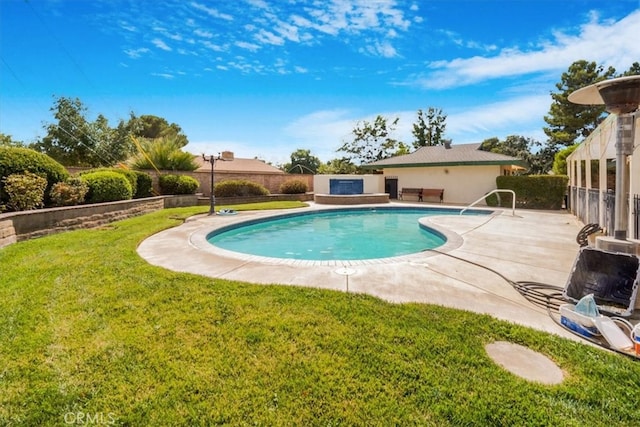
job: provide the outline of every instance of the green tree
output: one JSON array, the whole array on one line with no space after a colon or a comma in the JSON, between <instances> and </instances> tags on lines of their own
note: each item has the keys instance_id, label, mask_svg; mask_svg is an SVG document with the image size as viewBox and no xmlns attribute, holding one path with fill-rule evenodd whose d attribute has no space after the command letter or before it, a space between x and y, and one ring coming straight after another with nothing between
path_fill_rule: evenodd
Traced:
<instances>
[{"instance_id":1,"label":"green tree","mask_svg":"<svg viewBox=\"0 0 640 427\"><path fill-rule=\"evenodd\" d=\"M86 108L78 98L73 99L61 97L54 101L54 105L50 110L57 122L46 125L47 134L42 140L35 143L33 148L50 156L65 166L95 166L95 142L92 138L88 123L85 117Z\"/></svg>"},{"instance_id":2,"label":"green tree","mask_svg":"<svg viewBox=\"0 0 640 427\"><path fill-rule=\"evenodd\" d=\"M584 60L580 60L573 63L566 72L561 75L561 81L556 84L557 92L552 92L551 96L553 100L548 115L544 116L544 120L550 126L542 128L548 137L548 144L557 151L558 147L573 145L578 139L587 137L598 125L604 118L604 106L592 106L578 105L568 101L568 96L573 92L579 89L614 76L616 71L612 66L605 70L603 66Z\"/></svg>"},{"instance_id":3,"label":"green tree","mask_svg":"<svg viewBox=\"0 0 640 427\"><path fill-rule=\"evenodd\" d=\"M317 157L312 155L309 149L298 149L290 155L290 163L283 164L282 168L285 172L295 174L316 174L322 162Z\"/></svg>"},{"instance_id":4,"label":"green tree","mask_svg":"<svg viewBox=\"0 0 640 427\"><path fill-rule=\"evenodd\" d=\"M567 175L567 158L580 144L575 144L565 148L556 153L554 160L552 169L554 174L559 175Z\"/></svg>"},{"instance_id":5,"label":"green tree","mask_svg":"<svg viewBox=\"0 0 640 427\"><path fill-rule=\"evenodd\" d=\"M39 141L33 144L33 148L48 155L64 165L69 166L109 166L125 160L130 154L131 148L128 132L122 132L127 127L122 121L116 130L111 128L106 118L100 114L94 122L88 121L85 116L87 109L78 98L73 99L60 96L54 103L51 109L57 122L49 124L45 127L47 135Z\"/></svg>"},{"instance_id":6,"label":"green tree","mask_svg":"<svg viewBox=\"0 0 640 427\"><path fill-rule=\"evenodd\" d=\"M504 142L495 137L484 140L479 148L482 150L502 154L517 158L524 161L528 166L527 174L545 174L550 171L553 160L554 151L542 146L540 142L533 139L517 135L511 135L506 137Z\"/></svg>"},{"instance_id":7,"label":"green tree","mask_svg":"<svg viewBox=\"0 0 640 427\"><path fill-rule=\"evenodd\" d=\"M414 149L418 149L425 146L432 146L444 144L443 136L446 128L446 115L443 114L441 109L436 109L432 107L429 107L426 114L420 109L417 112L417 121L413 125L412 133L415 138L413 145Z\"/></svg>"},{"instance_id":8,"label":"green tree","mask_svg":"<svg viewBox=\"0 0 640 427\"><path fill-rule=\"evenodd\" d=\"M19 147L25 147L25 144L21 141L19 141L13 140L12 136L2 133L0 133L0 146Z\"/></svg>"},{"instance_id":9,"label":"green tree","mask_svg":"<svg viewBox=\"0 0 640 427\"><path fill-rule=\"evenodd\" d=\"M131 115L128 125L132 133L135 137L153 140L151 139L168 138L172 140L181 147L186 146L189 142L187 137L183 132L180 126L174 123L169 123L166 119L152 115L141 115L139 118L132 114Z\"/></svg>"},{"instance_id":10,"label":"green tree","mask_svg":"<svg viewBox=\"0 0 640 427\"><path fill-rule=\"evenodd\" d=\"M622 76L629 76L640 75L640 63L638 62L634 62L631 67L627 71L622 74Z\"/></svg>"},{"instance_id":11,"label":"green tree","mask_svg":"<svg viewBox=\"0 0 640 427\"><path fill-rule=\"evenodd\" d=\"M337 151L348 153L347 157L352 161L356 161L360 164L368 163L388 158L396 154L401 146L399 142L391 137L396 128L399 118L395 118L391 123L388 123L388 119L378 114L373 123L366 121L359 122L356 127L352 130L353 140L344 143Z\"/></svg>"},{"instance_id":12,"label":"green tree","mask_svg":"<svg viewBox=\"0 0 640 427\"><path fill-rule=\"evenodd\" d=\"M318 174L354 174L358 173L358 167L352 163L349 159L343 158L338 159L333 159L325 163L321 164L318 170Z\"/></svg>"}]
</instances>

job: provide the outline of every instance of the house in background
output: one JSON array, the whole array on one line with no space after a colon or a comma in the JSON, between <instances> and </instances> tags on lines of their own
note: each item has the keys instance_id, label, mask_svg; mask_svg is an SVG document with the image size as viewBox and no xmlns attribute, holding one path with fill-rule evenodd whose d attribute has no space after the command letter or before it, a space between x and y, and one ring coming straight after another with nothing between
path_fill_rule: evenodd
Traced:
<instances>
[{"instance_id":1,"label":"house in background","mask_svg":"<svg viewBox=\"0 0 640 427\"><path fill-rule=\"evenodd\" d=\"M279 193L281 184L286 181L293 179L299 179L305 181L309 187L309 191L313 191L313 175L289 174L259 159L239 158L235 157L232 161L215 160L214 175L215 183L227 180L248 180L259 184L265 187L273 194ZM190 174L200 182L200 190L207 198L210 194L210 184L211 164L203 160L202 156L194 156L194 160L200 166Z\"/></svg>"},{"instance_id":2,"label":"house in background","mask_svg":"<svg viewBox=\"0 0 640 427\"><path fill-rule=\"evenodd\" d=\"M447 144L443 145L423 147L410 154L398 156L374 162L364 165L362 169L382 171L384 178L384 192L389 193L391 199L397 199L404 188L444 189L444 203L467 204L472 203L485 194L496 189L496 177L502 175L510 175L519 170L523 170L525 165L521 159L505 155L480 150L481 143L469 144Z\"/></svg>"}]
</instances>

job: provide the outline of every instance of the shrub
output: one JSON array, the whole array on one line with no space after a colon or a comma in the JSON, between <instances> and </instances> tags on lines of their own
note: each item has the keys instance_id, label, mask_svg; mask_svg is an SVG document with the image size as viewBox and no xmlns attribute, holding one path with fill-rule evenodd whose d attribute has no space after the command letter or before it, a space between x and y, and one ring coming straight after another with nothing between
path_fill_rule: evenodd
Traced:
<instances>
[{"instance_id":1,"label":"shrub","mask_svg":"<svg viewBox=\"0 0 640 427\"><path fill-rule=\"evenodd\" d=\"M159 185L162 194L194 194L199 186L199 182L195 178L185 175L163 175L159 177Z\"/></svg>"},{"instance_id":2,"label":"shrub","mask_svg":"<svg viewBox=\"0 0 640 427\"><path fill-rule=\"evenodd\" d=\"M147 173L139 171L133 171L136 175L136 179L137 183L136 187L136 191L133 198L141 198L148 197L152 195L153 188L152 181L152 177Z\"/></svg>"},{"instance_id":3,"label":"shrub","mask_svg":"<svg viewBox=\"0 0 640 427\"><path fill-rule=\"evenodd\" d=\"M28 172L21 174L12 174L6 177L2 180L4 184L4 191L7 197L6 209L13 211L20 211L36 209L44 205L45 190L47 186L47 180L41 176Z\"/></svg>"},{"instance_id":4,"label":"shrub","mask_svg":"<svg viewBox=\"0 0 640 427\"><path fill-rule=\"evenodd\" d=\"M83 203L89 188L86 182L81 177L70 177L64 182L57 182L52 188L50 192L50 200L54 206L66 206L77 205Z\"/></svg>"},{"instance_id":5,"label":"shrub","mask_svg":"<svg viewBox=\"0 0 640 427\"><path fill-rule=\"evenodd\" d=\"M199 167L195 160L195 156L189 152L182 151L183 141L173 137L163 137L152 139L144 139L140 140L140 144L141 152L133 156L128 162L136 169L156 169L172 171L193 171Z\"/></svg>"},{"instance_id":6,"label":"shrub","mask_svg":"<svg viewBox=\"0 0 640 427\"><path fill-rule=\"evenodd\" d=\"M199 182L194 178L186 175L182 175L178 177L177 186L177 190L176 194L194 194L199 186Z\"/></svg>"},{"instance_id":7,"label":"shrub","mask_svg":"<svg viewBox=\"0 0 640 427\"><path fill-rule=\"evenodd\" d=\"M80 176L91 173L105 171L113 172L121 174L128 180L131 186L133 194L137 194L137 175L135 171L118 167L112 167L110 168L97 168L91 169L84 171L78 173Z\"/></svg>"},{"instance_id":8,"label":"shrub","mask_svg":"<svg viewBox=\"0 0 640 427\"><path fill-rule=\"evenodd\" d=\"M161 194L165 195L166 194L176 194L178 177L177 175L172 175L168 174L166 175L160 175L158 178L158 182Z\"/></svg>"},{"instance_id":9,"label":"shrub","mask_svg":"<svg viewBox=\"0 0 640 427\"><path fill-rule=\"evenodd\" d=\"M87 203L97 203L131 199L133 194L131 185L124 175L113 171L97 171L91 173L83 174L81 177L87 184L89 188L86 198Z\"/></svg>"},{"instance_id":10,"label":"shrub","mask_svg":"<svg viewBox=\"0 0 640 427\"><path fill-rule=\"evenodd\" d=\"M568 182L568 177L563 175L530 175L526 176L498 176L496 180L498 189L508 189L513 190L516 194L516 206L521 208L542 209L561 209ZM500 193L501 206L506 207L511 207L512 203L512 199L510 194ZM487 199L487 204L491 206L497 206L497 199L493 195Z\"/></svg>"},{"instance_id":11,"label":"shrub","mask_svg":"<svg viewBox=\"0 0 640 427\"><path fill-rule=\"evenodd\" d=\"M7 203L6 193L2 191L3 183L3 179L13 174L22 174L26 172L30 172L46 178L47 184L44 195L48 195L51 188L55 183L63 181L70 176L64 167L49 156L27 148L8 146L0 146L0 203ZM45 203L49 200L45 199Z\"/></svg>"},{"instance_id":12,"label":"shrub","mask_svg":"<svg viewBox=\"0 0 640 427\"><path fill-rule=\"evenodd\" d=\"M308 192L308 186L306 182L300 179L292 179L286 181L282 183L279 189L281 194L300 194Z\"/></svg>"},{"instance_id":13,"label":"shrub","mask_svg":"<svg viewBox=\"0 0 640 427\"><path fill-rule=\"evenodd\" d=\"M254 182L245 180L227 180L215 184L214 191L215 196L220 197L235 197L268 195L269 191L263 186Z\"/></svg>"}]
</instances>

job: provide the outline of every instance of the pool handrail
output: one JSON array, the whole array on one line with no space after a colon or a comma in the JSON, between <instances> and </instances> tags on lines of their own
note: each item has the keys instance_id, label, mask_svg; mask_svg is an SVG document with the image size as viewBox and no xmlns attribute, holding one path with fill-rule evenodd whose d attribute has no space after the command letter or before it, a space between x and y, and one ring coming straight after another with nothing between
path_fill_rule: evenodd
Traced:
<instances>
[{"instance_id":1,"label":"pool handrail","mask_svg":"<svg viewBox=\"0 0 640 427\"><path fill-rule=\"evenodd\" d=\"M503 189L497 189L490 191L460 211L459 215L461 215L467 210L487 197L492 194L502 192L507 192L512 194L512 216L515 216L515 207L516 195L514 191L513 190Z\"/></svg>"}]
</instances>

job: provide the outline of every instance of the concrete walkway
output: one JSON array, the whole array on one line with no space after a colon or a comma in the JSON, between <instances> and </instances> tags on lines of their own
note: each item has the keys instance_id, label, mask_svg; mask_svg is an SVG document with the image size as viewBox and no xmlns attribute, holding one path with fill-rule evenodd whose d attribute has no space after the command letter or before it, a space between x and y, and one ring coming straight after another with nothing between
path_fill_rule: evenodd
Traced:
<instances>
[{"instance_id":1,"label":"concrete walkway","mask_svg":"<svg viewBox=\"0 0 640 427\"><path fill-rule=\"evenodd\" d=\"M488 267L514 281L535 281L564 287L579 249L574 239L583 224L566 212L518 210L513 217L510 210L498 210L494 215L468 216L445 215L425 218L421 221L447 235L447 244L437 250L443 253L429 251L400 257L362 261L303 261L260 257L231 252L209 245L205 236L214 229L247 220L283 214L283 211L242 212L233 216L194 216L182 225L159 233L141 243L137 252L150 263L176 271L188 272L211 277L262 284L296 285L370 294L392 302L414 302L435 304L492 315L497 318L575 339L575 337L552 321L545 310L530 303L497 274L449 255ZM302 208L293 211L336 208L332 206L311 204L310 208ZM383 206L412 206L405 203L391 203Z\"/></svg>"}]
</instances>

